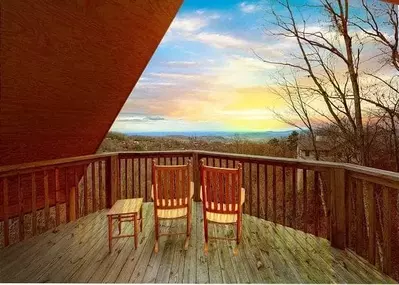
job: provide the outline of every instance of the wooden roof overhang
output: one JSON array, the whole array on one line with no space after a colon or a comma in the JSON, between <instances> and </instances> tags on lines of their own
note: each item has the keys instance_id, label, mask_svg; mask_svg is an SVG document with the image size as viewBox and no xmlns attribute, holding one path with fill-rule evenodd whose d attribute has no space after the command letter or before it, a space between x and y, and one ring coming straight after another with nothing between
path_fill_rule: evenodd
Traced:
<instances>
[{"instance_id":1,"label":"wooden roof overhang","mask_svg":"<svg viewBox=\"0 0 399 285\"><path fill-rule=\"evenodd\" d=\"M85 0L63 1L41 0L30 1L18 0L2 0L0 4L1 63L0 110L0 165L5 165L91 154L95 152L110 128L175 16L183 0Z\"/></svg>"}]
</instances>

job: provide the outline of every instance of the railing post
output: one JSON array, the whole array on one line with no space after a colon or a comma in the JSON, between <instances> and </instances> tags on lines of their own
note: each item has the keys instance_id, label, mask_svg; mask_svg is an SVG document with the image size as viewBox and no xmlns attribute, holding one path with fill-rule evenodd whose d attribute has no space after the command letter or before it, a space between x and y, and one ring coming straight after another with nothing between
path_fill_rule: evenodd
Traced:
<instances>
[{"instance_id":1,"label":"railing post","mask_svg":"<svg viewBox=\"0 0 399 285\"><path fill-rule=\"evenodd\" d=\"M200 198L200 167L199 163L198 154L199 153L195 152L193 154L193 164L192 162L193 168L193 174L194 192L194 201L198 202L201 201Z\"/></svg>"},{"instance_id":2,"label":"railing post","mask_svg":"<svg viewBox=\"0 0 399 285\"><path fill-rule=\"evenodd\" d=\"M330 170L330 178L331 208L331 219L330 217L331 224L331 245L336 248L343 249L345 248L346 230L346 197L345 193L346 183L346 173L345 169L335 168Z\"/></svg>"},{"instance_id":3,"label":"railing post","mask_svg":"<svg viewBox=\"0 0 399 285\"><path fill-rule=\"evenodd\" d=\"M106 183L105 193L106 197L106 206L107 208L111 208L113 204L117 201L118 197L119 183L119 158L117 154L116 155L112 155L107 158L106 165L105 173Z\"/></svg>"}]
</instances>

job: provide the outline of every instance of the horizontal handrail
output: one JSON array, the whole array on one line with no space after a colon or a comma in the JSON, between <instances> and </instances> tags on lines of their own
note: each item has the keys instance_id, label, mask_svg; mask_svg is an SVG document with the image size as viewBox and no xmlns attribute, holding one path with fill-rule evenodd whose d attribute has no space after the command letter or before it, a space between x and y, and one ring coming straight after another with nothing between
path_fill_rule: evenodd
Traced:
<instances>
[{"instance_id":1,"label":"horizontal handrail","mask_svg":"<svg viewBox=\"0 0 399 285\"><path fill-rule=\"evenodd\" d=\"M298 167L305 167L320 170L325 170L333 168L344 169L353 173L358 173L376 178L381 182L386 179L392 182L389 187L398 188L399 190L399 173L375 168L356 165L356 164L321 161L297 159L292 158L274 157L253 155L226 153L195 150L173 150L169 151L135 151L113 152L89 155L66 158L10 165L0 166L0 176L3 176L7 174L16 174L16 173L35 168L40 169L61 165L79 163L117 155L123 158L126 156L134 155L138 157L155 156L169 156L181 154L189 155L192 154L206 155L221 158L225 158L241 160L247 162L257 162L261 161L272 165L273 164L279 165L283 164L287 166Z\"/></svg>"},{"instance_id":2,"label":"horizontal handrail","mask_svg":"<svg viewBox=\"0 0 399 285\"><path fill-rule=\"evenodd\" d=\"M115 153L108 153L79 156L66 158L49 160L33 162L19 164L11 165L0 166L0 177L6 175L11 175L20 174L27 171L34 169L41 170L51 167L52 168L56 166L69 166L73 165L77 163L81 163L94 161L100 159L107 158L114 155L119 155L116 151Z\"/></svg>"}]
</instances>

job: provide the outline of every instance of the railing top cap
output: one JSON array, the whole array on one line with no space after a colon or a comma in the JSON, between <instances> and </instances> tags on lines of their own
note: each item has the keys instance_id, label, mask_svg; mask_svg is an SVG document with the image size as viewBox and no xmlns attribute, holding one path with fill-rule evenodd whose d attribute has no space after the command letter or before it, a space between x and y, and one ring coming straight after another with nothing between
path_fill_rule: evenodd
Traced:
<instances>
[{"instance_id":1,"label":"railing top cap","mask_svg":"<svg viewBox=\"0 0 399 285\"><path fill-rule=\"evenodd\" d=\"M132 151L105 153L67 158L44 161L35 162L12 165L0 166L0 175L6 173L53 166L60 166L62 165L106 158L113 156L139 155L143 156L148 155L194 154L199 155L241 160L266 163L277 164L300 168L311 168L320 170L337 169L342 169L353 172L385 179L399 183L399 173L390 171L367 167L346 163L341 163L322 161L316 161L290 158L274 157L251 155L241 154L225 153L197 150L173 150L169 151Z\"/></svg>"}]
</instances>

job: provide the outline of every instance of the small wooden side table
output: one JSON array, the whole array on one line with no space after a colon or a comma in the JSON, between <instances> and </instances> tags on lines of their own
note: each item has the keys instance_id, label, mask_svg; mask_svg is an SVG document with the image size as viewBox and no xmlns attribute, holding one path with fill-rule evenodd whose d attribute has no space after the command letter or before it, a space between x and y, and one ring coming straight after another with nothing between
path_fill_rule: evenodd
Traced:
<instances>
[{"instance_id":1,"label":"small wooden side table","mask_svg":"<svg viewBox=\"0 0 399 285\"><path fill-rule=\"evenodd\" d=\"M107 213L108 219L108 228L109 248L109 252L113 251L112 250L112 239L119 238L134 237L135 248L137 249L138 243L138 228L140 225L140 232L142 232L142 208L143 198L136 198L134 199L126 199L118 200ZM127 222L129 221L134 223L134 235L121 235L121 222ZM118 236L113 236L112 234L113 230L112 226L113 220L118 220Z\"/></svg>"}]
</instances>

